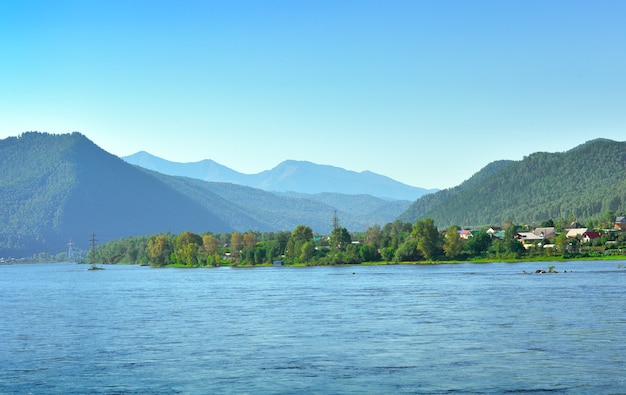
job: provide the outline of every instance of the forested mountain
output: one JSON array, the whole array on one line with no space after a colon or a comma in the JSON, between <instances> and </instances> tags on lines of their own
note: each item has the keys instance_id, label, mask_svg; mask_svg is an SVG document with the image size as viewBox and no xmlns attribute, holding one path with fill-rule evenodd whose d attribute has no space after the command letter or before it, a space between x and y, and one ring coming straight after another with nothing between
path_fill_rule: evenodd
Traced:
<instances>
[{"instance_id":1,"label":"forested mountain","mask_svg":"<svg viewBox=\"0 0 626 395\"><path fill-rule=\"evenodd\" d=\"M369 195L349 195L333 193L304 194L292 192L278 193L287 197L312 200L318 202L323 203L336 209L340 218L348 218L343 220L341 225L350 229L361 229L376 224L383 225L392 221L408 209L413 201L403 200L396 200L390 201Z\"/></svg>"},{"instance_id":2,"label":"forested mountain","mask_svg":"<svg viewBox=\"0 0 626 395\"><path fill-rule=\"evenodd\" d=\"M87 248L89 235L95 231L100 242L127 236L191 229L196 231L213 230L230 231L231 227L197 202L137 168L102 150L85 137L78 133L59 135L31 132L20 136L0 140L0 224L0 256L23 256L42 251L59 252L65 249L70 239L78 246Z\"/></svg>"},{"instance_id":3,"label":"forested mountain","mask_svg":"<svg viewBox=\"0 0 626 395\"><path fill-rule=\"evenodd\" d=\"M459 186L422 197L398 218L409 223L429 217L434 219L439 227L446 227L450 225L469 226L500 225L507 221L530 224L553 218L567 218L573 216L581 220L597 217L607 212L624 213L626 209L626 143L597 138L564 153L550 153L540 152L532 154L519 161L500 161L491 163Z\"/></svg>"},{"instance_id":4,"label":"forested mountain","mask_svg":"<svg viewBox=\"0 0 626 395\"><path fill-rule=\"evenodd\" d=\"M81 134L54 135L45 133L30 132L0 141L0 257L26 256L39 252L57 253L65 250L70 239L81 249L88 249L90 233L95 232L99 242L125 237L166 232L178 233L187 230L199 233L207 231L220 232L256 230L261 231L292 231L297 225L305 224L317 232L326 233L331 230L331 221L336 210L342 225L354 231L360 231L375 223L382 224L393 221L411 202L389 202L371 197L336 195L331 199L318 199L303 195L276 194L253 188L227 183L207 182L192 178L168 176L131 165L101 149Z\"/></svg>"},{"instance_id":5,"label":"forested mountain","mask_svg":"<svg viewBox=\"0 0 626 395\"><path fill-rule=\"evenodd\" d=\"M332 166L315 164L310 162L289 160L281 163L272 169L255 174L245 174L237 172L210 160L188 163L171 162L142 151L122 158L128 162L163 174L195 178L207 181L232 183L262 189L266 191L306 193L304 194L335 193L354 195L370 195L384 199L413 201L421 196L437 191L414 187L396 181L390 178L367 171L361 172L355 172Z\"/></svg>"},{"instance_id":6,"label":"forested mountain","mask_svg":"<svg viewBox=\"0 0 626 395\"><path fill-rule=\"evenodd\" d=\"M263 231L292 230L298 225L305 224L318 233L329 233L332 229L332 219L336 211L342 226L354 231L363 231L369 226L376 224L382 225L391 222L412 203L408 201L388 201L367 195L320 194L314 195L291 193L273 193L254 188L228 183L207 182L191 178L168 176L145 169L143 170L189 197L212 212L235 229L240 231L253 230ZM207 199L206 195L219 197L221 199Z\"/></svg>"}]
</instances>

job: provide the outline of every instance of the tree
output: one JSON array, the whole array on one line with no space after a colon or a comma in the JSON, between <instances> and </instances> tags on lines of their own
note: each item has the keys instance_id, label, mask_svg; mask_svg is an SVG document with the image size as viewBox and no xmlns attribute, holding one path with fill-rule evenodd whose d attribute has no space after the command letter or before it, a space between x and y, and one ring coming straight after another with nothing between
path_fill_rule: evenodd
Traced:
<instances>
[{"instance_id":1,"label":"tree","mask_svg":"<svg viewBox=\"0 0 626 395\"><path fill-rule=\"evenodd\" d=\"M382 235L382 231L379 225L375 225L367 228L365 232L365 235L364 240L366 244L369 244L377 248L381 245Z\"/></svg>"},{"instance_id":2,"label":"tree","mask_svg":"<svg viewBox=\"0 0 626 395\"><path fill-rule=\"evenodd\" d=\"M187 231L185 231L177 236L176 239L176 244L177 248L183 247L191 243L193 243L197 245L202 245L203 241L201 237L197 234Z\"/></svg>"},{"instance_id":3,"label":"tree","mask_svg":"<svg viewBox=\"0 0 626 395\"><path fill-rule=\"evenodd\" d=\"M404 242L412 229L412 225L409 223L405 223L399 220L397 220L392 223L388 223L383 227L380 247L390 247L394 249L398 248L398 246Z\"/></svg>"},{"instance_id":4,"label":"tree","mask_svg":"<svg viewBox=\"0 0 626 395\"><path fill-rule=\"evenodd\" d=\"M395 251L394 257L393 259L398 262L411 261L417 261L421 259L420 252L419 252L417 240L413 239L409 239L400 245Z\"/></svg>"},{"instance_id":5,"label":"tree","mask_svg":"<svg viewBox=\"0 0 626 395\"><path fill-rule=\"evenodd\" d=\"M172 251L171 245L168 238L164 235L151 237L148 243L148 254L153 263L159 266L165 265Z\"/></svg>"},{"instance_id":6,"label":"tree","mask_svg":"<svg viewBox=\"0 0 626 395\"><path fill-rule=\"evenodd\" d=\"M603 225L604 229L611 229L614 227L616 218L615 213L611 210L609 210L604 213L603 219L604 221Z\"/></svg>"},{"instance_id":7,"label":"tree","mask_svg":"<svg viewBox=\"0 0 626 395\"><path fill-rule=\"evenodd\" d=\"M236 259L239 257L239 254L243 244L242 236L240 232L234 232L231 234L231 238L230 247L231 257L232 257Z\"/></svg>"},{"instance_id":8,"label":"tree","mask_svg":"<svg viewBox=\"0 0 626 395\"><path fill-rule=\"evenodd\" d=\"M217 238L211 235L205 235L202 239L202 243L203 247L207 254L213 254L217 253L219 248L220 242Z\"/></svg>"},{"instance_id":9,"label":"tree","mask_svg":"<svg viewBox=\"0 0 626 395\"><path fill-rule=\"evenodd\" d=\"M565 232L560 232L554 239L554 243L558 251L562 252L560 253L565 253L567 249L568 241L567 237Z\"/></svg>"},{"instance_id":10,"label":"tree","mask_svg":"<svg viewBox=\"0 0 626 395\"><path fill-rule=\"evenodd\" d=\"M259 246L254 249L254 263L257 264L261 264L265 262L267 257L267 252L265 246Z\"/></svg>"},{"instance_id":11,"label":"tree","mask_svg":"<svg viewBox=\"0 0 626 395\"><path fill-rule=\"evenodd\" d=\"M370 244L363 244L362 246L361 244L359 251L359 255L362 261L366 262L370 262L377 261L381 258L381 256L377 249L374 245Z\"/></svg>"},{"instance_id":12,"label":"tree","mask_svg":"<svg viewBox=\"0 0 626 395\"><path fill-rule=\"evenodd\" d=\"M506 228L504 237L502 243L504 250L506 254L511 255L517 258L521 256L525 251L525 249L521 242L516 238L517 232L517 226L511 225Z\"/></svg>"},{"instance_id":13,"label":"tree","mask_svg":"<svg viewBox=\"0 0 626 395\"><path fill-rule=\"evenodd\" d=\"M311 228L307 226L303 225L298 225L294 230L291 235L292 239L294 239L294 241L308 241L312 239L313 239L313 233Z\"/></svg>"},{"instance_id":14,"label":"tree","mask_svg":"<svg viewBox=\"0 0 626 395\"><path fill-rule=\"evenodd\" d=\"M315 247L313 242L311 241L305 241L302 245L300 249L299 261L303 263L309 262L313 257L315 251Z\"/></svg>"},{"instance_id":15,"label":"tree","mask_svg":"<svg viewBox=\"0 0 626 395\"><path fill-rule=\"evenodd\" d=\"M248 232L243 235L243 245L244 247L251 248L255 246L257 242L257 235L251 232Z\"/></svg>"},{"instance_id":16,"label":"tree","mask_svg":"<svg viewBox=\"0 0 626 395\"><path fill-rule=\"evenodd\" d=\"M180 263L189 266L194 266L198 264L198 251L203 242L202 237L194 233L186 231L177 236L174 240L175 244L175 256L179 264Z\"/></svg>"},{"instance_id":17,"label":"tree","mask_svg":"<svg viewBox=\"0 0 626 395\"><path fill-rule=\"evenodd\" d=\"M484 231L477 231L465 244L466 250L472 255L479 255L485 252L489 249L492 240L490 235Z\"/></svg>"},{"instance_id":18,"label":"tree","mask_svg":"<svg viewBox=\"0 0 626 395\"><path fill-rule=\"evenodd\" d=\"M391 262L394 258L396 250L395 250L391 247L383 247L385 248L381 248L381 256L383 260L387 262Z\"/></svg>"},{"instance_id":19,"label":"tree","mask_svg":"<svg viewBox=\"0 0 626 395\"><path fill-rule=\"evenodd\" d=\"M411 234L417 241L417 249L421 252L425 259L430 260L436 256L439 250L439 233L432 218L427 218L417 222L414 226Z\"/></svg>"},{"instance_id":20,"label":"tree","mask_svg":"<svg viewBox=\"0 0 626 395\"><path fill-rule=\"evenodd\" d=\"M444 244L443 248L446 256L452 259L456 258L461 252L462 246L459 233L458 232L458 227L452 225L446 232L444 240Z\"/></svg>"},{"instance_id":21,"label":"tree","mask_svg":"<svg viewBox=\"0 0 626 395\"><path fill-rule=\"evenodd\" d=\"M198 263L198 251L200 246L194 242L190 242L183 247L177 250L177 254L182 263L188 266L196 266Z\"/></svg>"},{"instance_id":22,"label":"tree","mask_svg":"<svg viewBox=\"0 0 626 395\"><path fill-rule=\"evenodd\" d=\"M313 233L311 228L307 226L303 225L298 225L292 232L287 242L286 246L285 255L289 258L293 260L300 260L304 244L308 242L312 242L313 237Z\"/></svg>"},{"instance_id":23,"label":"tree","mask_svg":"<svg viewBox=\"0 0 626 395\"><path fill-rule=\"evenodd\" d=\"M353 244L348 244L346 247L344 256L345 263L350 264L356 264L361 263L361 260L359 254L359 250L357 246Z\"/></svg>"},{"instance_id":24,"label":"tree","mask_svg":"<svg viewBox=\"0 0 626 395\"><path fill-rule=\"evenodd\" d=\"M330 244L332 249L345 250L346 246L351 244L352 240L350 235L346 228L342 227L337 227L333 229L333 230L330 236Z\"/></svg>"}]
</instances>

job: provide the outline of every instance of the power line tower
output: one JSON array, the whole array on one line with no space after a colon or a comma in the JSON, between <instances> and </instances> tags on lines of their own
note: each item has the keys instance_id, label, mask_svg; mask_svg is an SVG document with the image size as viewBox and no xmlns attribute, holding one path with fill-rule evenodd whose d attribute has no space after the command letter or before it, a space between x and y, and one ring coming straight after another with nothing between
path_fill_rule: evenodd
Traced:
<instances>
[{"instance_id":1,"label":"power line tower","mask_svg":"<svg viewBox=\"0 0 626 395\"><path fill-rule=\"evenodd\" d=\"M70 237L68 244L68 261L70 261L71 262L73 258L73 248L74 244Z\"/></svg>"},{"instance_id":2,"label":"power line tower","mask_svg":"<svg viewBox=\"0 0 626 395\"><path fill-rule=\"evenodd\" d=\"M90 241L91 248L89 254L89 259L93 266L95 263L95 249L96 243L95 232L92 231L92 233Z\"/></svg>"},{"instance_id":3,"label":"power line tower","mask_svg":"<svg viewBox=\"0 0 626 395\"><path fill-rule=\"evenodd\" d=\"M339 226L339 219L337 215L337 211L335 209L332 221L332 224L333 230L337 229Z\"/></svg>"}]
</instances>

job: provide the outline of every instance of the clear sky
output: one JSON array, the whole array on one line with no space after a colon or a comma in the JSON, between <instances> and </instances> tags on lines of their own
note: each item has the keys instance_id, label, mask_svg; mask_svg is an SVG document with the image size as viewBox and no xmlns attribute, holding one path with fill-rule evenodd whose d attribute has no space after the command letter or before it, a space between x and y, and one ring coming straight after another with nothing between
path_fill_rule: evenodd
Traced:
<instances>
[{"instance_id":1,"label":"clear sky","mask_svg":"<svg viewBox=\"0 0 626 395\"><path fill-rule=\"evenodd\" d=\"M187 162L210 159L247 174L269 169L286 159L305 160L358 171L369 170L411 185L429 188L454 187L492 161L502 159L518 160L535 151L561 152L599 136L624 142L626 123L626 1L440 0L331 0L175 1L105 0L53 1L5 0L0 2L0 139L33 130L55 133L81 132L106 151L122 157L143 150L172 161Z\"/></svg>"}]
</instances>

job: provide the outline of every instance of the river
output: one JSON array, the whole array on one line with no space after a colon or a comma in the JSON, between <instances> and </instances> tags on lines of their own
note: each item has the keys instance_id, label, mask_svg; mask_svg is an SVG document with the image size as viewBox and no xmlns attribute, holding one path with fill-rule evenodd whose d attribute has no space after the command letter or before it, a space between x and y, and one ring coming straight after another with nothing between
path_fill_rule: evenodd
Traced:
<instances>
[{"instance_id":1,"label":"river","mask_svg":"<svg viewBox=\"0 0 626 395\"><path fill-rule=\"evenodd\" d=\"M579 262L320 267L294 268L289 267L189 269L162 269L125 265L104 266L106 270L89 271L86 265L62 264L0 265L0 394L47 394L244 393L318 394L557 393L572 394L626 393L626 266L612 260ZM555 265L558 274L523 274Z\"/></svg>"}]
</instances>

